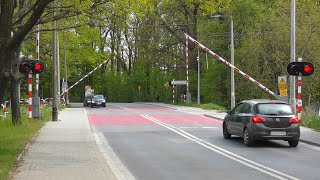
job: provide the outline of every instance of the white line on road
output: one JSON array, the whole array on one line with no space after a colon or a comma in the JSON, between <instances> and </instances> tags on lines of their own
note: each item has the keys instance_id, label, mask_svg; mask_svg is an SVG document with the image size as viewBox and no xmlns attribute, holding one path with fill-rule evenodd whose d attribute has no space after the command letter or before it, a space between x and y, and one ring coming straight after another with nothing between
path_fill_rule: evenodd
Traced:
<instances>
[{"instance_id":1,"label":"white line on road","mask_svg":"<svg viewBox=\"0 0 320 180\"><path fill-rule=\"evenodd\" d=\"M196 129L200 127L198 127L192 126L194 127L180 127L180 129Z\"/></svg>"},{"instance_id":2,"label":"white line on road","mask_svg":"<svg viewBox=\"0 0 320 180\"><path fill-rule=\"evenodd\" d=\"M273 169L265 166L261 164L255 162L233 153L224 149L214 145L202 139L196 137L180 129L160 121L147 115L142 115L143 117L160 125L184 137L200 145L231 159L249 167L269 175L275 178L283 180L290 179L294 180L298 180L298 178L289 175Z\"/></svg>"},{"instance_id":3,"label":"white line on road","mask_svg":"<svg viewBox=\"0 0 320 180\"><path fill-rule=\"evenodd\" d=\"M134 176L131 173L125 166L121 161L117 155L115 153L112 148L107 141L102 133L97 131L95 127L91 126L90 126L97 145L104 158L112 171L118 180L136 180ZM87 113L85 109L84 108L84 112L87 118Z\"/></svg>"},{"instance_id":4,"label":"white line on road","mask_svg":"<svg viewBox=\"0 0 320 180\"><path fill-rule=\"evenodd\" d=\"M203 127L201 128L208 129L218 129L218 127Z\"/></svg>"},{"instance_id":5,"label":"white line on road","mask_svg":"<svg viewBox=\"0 0 320 180\"><path fill-rule=\"evenodd\" d=\"M97 144L101 152L105 158L112 171L115 175L118 180L135 180L135 178L131 173L125 166L121 161L119 158L115 153L112 148L104 137L104 136L101 132L97 133L94 132L93 134L95 138Z\"/></svg>"}]
</instances>

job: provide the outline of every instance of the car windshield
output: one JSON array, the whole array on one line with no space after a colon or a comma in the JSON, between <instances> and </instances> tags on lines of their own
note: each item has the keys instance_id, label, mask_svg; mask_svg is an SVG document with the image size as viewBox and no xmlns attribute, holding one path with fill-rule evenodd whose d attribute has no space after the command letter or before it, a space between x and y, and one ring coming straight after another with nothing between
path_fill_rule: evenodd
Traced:
<instances>
[{"instance_id":1,"label":"car windshield","mask_svg":"<svg viewBox=\"0 0 320 180\"><path fill-rule=\"evenodd\" d=\"M102 95L98 95L94 96L94 99L104 99L104 96Z\"/></svg>"},{"instance_id":2,"label":"car windshield","mask_svg":"<svg viewBox=\"0 0 320 180\"><path fill-rule=\"evenodd\" d=\"M267 115L289 115L293 114L292 110L290 105L286 104L258 104L257 107L257 112L258 114Z\"/></svg>"}]
</instances>

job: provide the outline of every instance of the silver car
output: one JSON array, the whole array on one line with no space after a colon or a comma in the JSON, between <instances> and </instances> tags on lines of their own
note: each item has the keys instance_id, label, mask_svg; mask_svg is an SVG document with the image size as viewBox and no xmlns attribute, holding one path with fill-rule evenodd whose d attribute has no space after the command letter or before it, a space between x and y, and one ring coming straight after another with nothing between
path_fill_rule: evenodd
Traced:
<instances>
[{"instance_id":1,"label":"silver car","mask_svg":"<svg viewBox=\"0 0 320 180\"><path fill-rule=\"evenodd\" d=\"M291 147L295 147L298 145L300 136L300 121L294 114L290 105L287 103L281 101L269 100L265 100L260 99L256 100L249 100L243 101L236 105L225 117L223 123L223 135L225 139L230 139L232 135L236 135L242 137L244 144L248 146L253 145L256 140L265 140L269 139L278 140L283 140L287 141Z\"/></svg>"}]
</instances>

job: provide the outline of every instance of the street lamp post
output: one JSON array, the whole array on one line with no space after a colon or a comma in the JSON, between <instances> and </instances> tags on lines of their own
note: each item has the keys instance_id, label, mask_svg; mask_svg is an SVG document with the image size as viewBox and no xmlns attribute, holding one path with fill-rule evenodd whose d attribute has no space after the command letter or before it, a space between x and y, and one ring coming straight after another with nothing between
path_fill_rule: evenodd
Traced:
<instances>
[{"instance_id":1,"label":"street lamp post","mask_svg":"<svg viewBox=\"0 0 320 180\"><path fill-rule=\"evenodd\" d=\"M231 63L234 67L234 33L233 20L232 16L220 15L214 15L216 16L211 16L215 18L224 17L230 17L230 33L231 39L230 37L231 45ZM234 106L235 108L235 87L234 72L234 68L231 68L231 110Z\"/></svg>"},{"instance_id":2,"label":"street lamp post","mask_svg":"<svg viewBox=\"0 0 320 180\"><path fill-rule=\"evenodd\" d=\"M291 35L290 46L291 48L290 53L290 62L295 62L295 40L296 42L295 33L295 0L292 0L291 5ZM295 80L295 76L290 76L290 106L291 104L293 111L294 109L294 113L296 113L296 100L295 96L296 92L295 85L296 84Z\"/></svg>"},{"instance_id":3,"label":"street lamp post","mask_svg":"<svg viewBox=\"0 0 320 180\"><path fill-rule=\"evenodd\" d=\"M200 100L200 56L199 45L198 48L198 54L197 58L198 64L198 84L197 99L197 104L201 105L199 104L201 103Z\"/></svg>"},{"instance_id":4,"label":"street lamp post","mask_svg":"<svg viewBox=\"0 0 320 180\"><path fill-rule=\"evenodd\" d=\"M234 72L234 68L231 68L231 108L235 107L235 85ZM231 63L234 67L234 41L233 20L232 16L230 16L231 20L230 31L231 31Z\"/></svg>"}]
</instances>

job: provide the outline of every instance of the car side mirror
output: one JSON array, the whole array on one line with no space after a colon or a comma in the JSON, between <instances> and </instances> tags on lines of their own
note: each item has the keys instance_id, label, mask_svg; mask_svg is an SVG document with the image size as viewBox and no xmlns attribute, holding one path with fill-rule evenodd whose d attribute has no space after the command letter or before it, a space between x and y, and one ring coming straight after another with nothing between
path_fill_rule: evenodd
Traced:
<instances>
[{"instance_id":1,"label":"car side mirror","mask_svg":"<svg viewBox=\"0 0 320 180\"><path fill-rule=\"evenodd\" d=\"M227 113L229 116L231 114L231 110L228 110Z\"/></svg>"}]
</instances>

